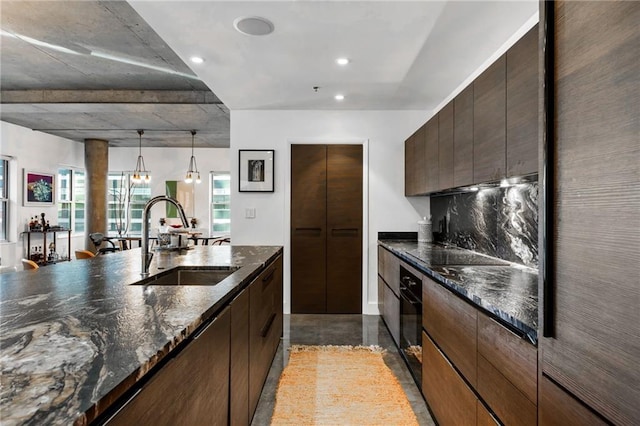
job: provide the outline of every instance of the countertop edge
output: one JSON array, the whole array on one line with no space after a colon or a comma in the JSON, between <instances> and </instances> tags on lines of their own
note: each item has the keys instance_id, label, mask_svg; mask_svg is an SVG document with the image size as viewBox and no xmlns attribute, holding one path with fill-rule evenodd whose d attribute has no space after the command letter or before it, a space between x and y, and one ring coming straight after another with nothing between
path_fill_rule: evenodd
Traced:
<instances>
[{"instance_id":1,"label":"countertop edge","mask_svg":"<svg viewBox=\"0 0 640 426\"><path fill-rule=\"evenodd\" d=\"M403 251L398 250L394 247L386 243L384 239L379 239L378 244L391 252L402 260L434 280L434 281L453 292L464 300L486 312L493 317L495 317L503 324L522 334L523 339L536 346L538 343L538 334L537 329L525 323L519 319L505 312L498 307L492 305L471 294L451 280L447 279Z\"/></svg>"}]
</instances>

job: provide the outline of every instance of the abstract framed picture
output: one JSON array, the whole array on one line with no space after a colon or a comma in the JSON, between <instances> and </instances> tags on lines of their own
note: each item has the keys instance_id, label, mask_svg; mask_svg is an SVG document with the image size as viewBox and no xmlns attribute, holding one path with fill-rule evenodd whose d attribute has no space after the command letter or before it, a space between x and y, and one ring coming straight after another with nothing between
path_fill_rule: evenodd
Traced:
<instances>
[{"instance_id":1,"label":"abstract framed picture","mask_svg":"<svg viewBox=\"0 0 640 426\"><path fill-rule=\"evenodd\" d=\"M55 175L50 173L23 169L23 206L38 206L55 205Z\"/></svg>"},{"instance_id":2,"label":"abstract framed picture","mask_svg":"<svg viewBox=\"0 0 640 426\"><path fill-rule=\"evenodd\" d=\"M239 150L239 192L274 192L274 150Z\"/></svg>"}]
</instances>

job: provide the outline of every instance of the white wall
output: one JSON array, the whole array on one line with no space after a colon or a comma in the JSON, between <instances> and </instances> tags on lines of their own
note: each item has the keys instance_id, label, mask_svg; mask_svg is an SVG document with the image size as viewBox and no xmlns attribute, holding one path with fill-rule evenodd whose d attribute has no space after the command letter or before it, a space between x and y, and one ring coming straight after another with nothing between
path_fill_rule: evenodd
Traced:
<instances>
[{"instance_id":1,"label":"white wall","mask_svg":"<svg viewBox=\"0 0 640 426\"><path fill-rule=\"evenodd\" d=\"M9 212L9 242L0 244L0 250L2 261L2 266L16 266L21 269L20 260L25 254L22 231L24 231L29 217L38 216L44 212L52 225L57 223L57 206L39 207L23 206L23 169L49 172L56 174L59 167L66 166L84 168L84 144L35 131L2 121L0 125L0 154L13 157L10 162ZM84 238L82 234L72 236L72 251L84 244ZM59 238L58 251L61 255L66 249L66 244Z\"/></svg>"},{"instance_id":2,"label":"white wall","mask_svg":"<svg viewBox=\"0 0 640 426\"><path fill-rule=\"evenodd\" d=\"M191 148L144 148L144 136L143 139L142 155L146 166L151 173L151 196L162 195L166 194L165 180L183 180L189 165L191 154ZM194 153L202 180L200 184L193 183L194 191L195 211L185 211L186 215L190 218L195 216L198 220L198 228L210 229L209 218L210 187L209 182L209 172L214 171L223 172L230 171L229 154L229 148L195 148ZM136 160L139 152L138 148L109 148L109 171L133 171L136 165ZM165 208L162 204L153 207L151 214L151 228L157 226L159 219L165 216ZM170 222L180 223L179 219L169 219Z\"/></svg>"},{"instance_id":3,"label":"white wall","mask_svg":"<svg viewBox=\"0 0 640 426\"><path fill-rule=\"evenodd\" d=\"M284 284L285 312L290 312L289 203L290 146L294 143L365 143L365 182L369 183L365 191L368 204L365 208L365 224L369 227L364 229L363 313L377 315L377 255L376 244L378 231L416 231L418 218L429 214L429 197L407 199L404 195L404 140L432 115L424 111L231 111L232 220L232 240L234 245L252 244L267 245L281 245L285 247L284 270ZM275 193L238 193L238 149L275 149ZM246 208L256 208L256 219L245 219Z\"/></svg>"}]
</instances>

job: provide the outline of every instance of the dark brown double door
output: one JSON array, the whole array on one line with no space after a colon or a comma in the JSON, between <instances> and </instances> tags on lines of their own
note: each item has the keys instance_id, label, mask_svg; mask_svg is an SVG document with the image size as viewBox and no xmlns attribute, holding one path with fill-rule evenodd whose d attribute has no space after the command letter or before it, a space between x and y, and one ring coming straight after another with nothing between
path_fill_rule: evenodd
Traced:
<instances>
[{"instance_id":1,"label":"dark brown double door","mask_svg":"<svg viewBox=\"0 0 640 426\"><path fill-rule=\"evenodd\" d=\"M291 166L291 313L362 313L362 239L363 181L362 175L363 145L292 145Z\"/></svg>"}]
</instances>

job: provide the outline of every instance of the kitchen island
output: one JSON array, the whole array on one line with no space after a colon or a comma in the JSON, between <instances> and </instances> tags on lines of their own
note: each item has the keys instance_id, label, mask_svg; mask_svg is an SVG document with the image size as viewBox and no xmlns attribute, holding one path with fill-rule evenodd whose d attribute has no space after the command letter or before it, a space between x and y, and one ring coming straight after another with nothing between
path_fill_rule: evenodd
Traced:
<instances>
[{"instance_id":1,"label":"kitchen island","mask_svg":"<svg viewBox=\"0 0 640 426\"><path fill-rule=\"evenodd\" d=\"M105 412L111 405L139 382L147 379L148 374L173 352L181 349L194 332L219 313L272 262L282 253L282 248L273 246L197 246L189 250L156 253L150 268L149 282L177 268L212 268L229 269L233 273L216 285L131 285L140 282L140 249L135 249L78 261L48 266L37 270L3 274L0 278L0 361L2 388L0 397L2 424L88 424Z\"/></svg>"}]
</instances>

